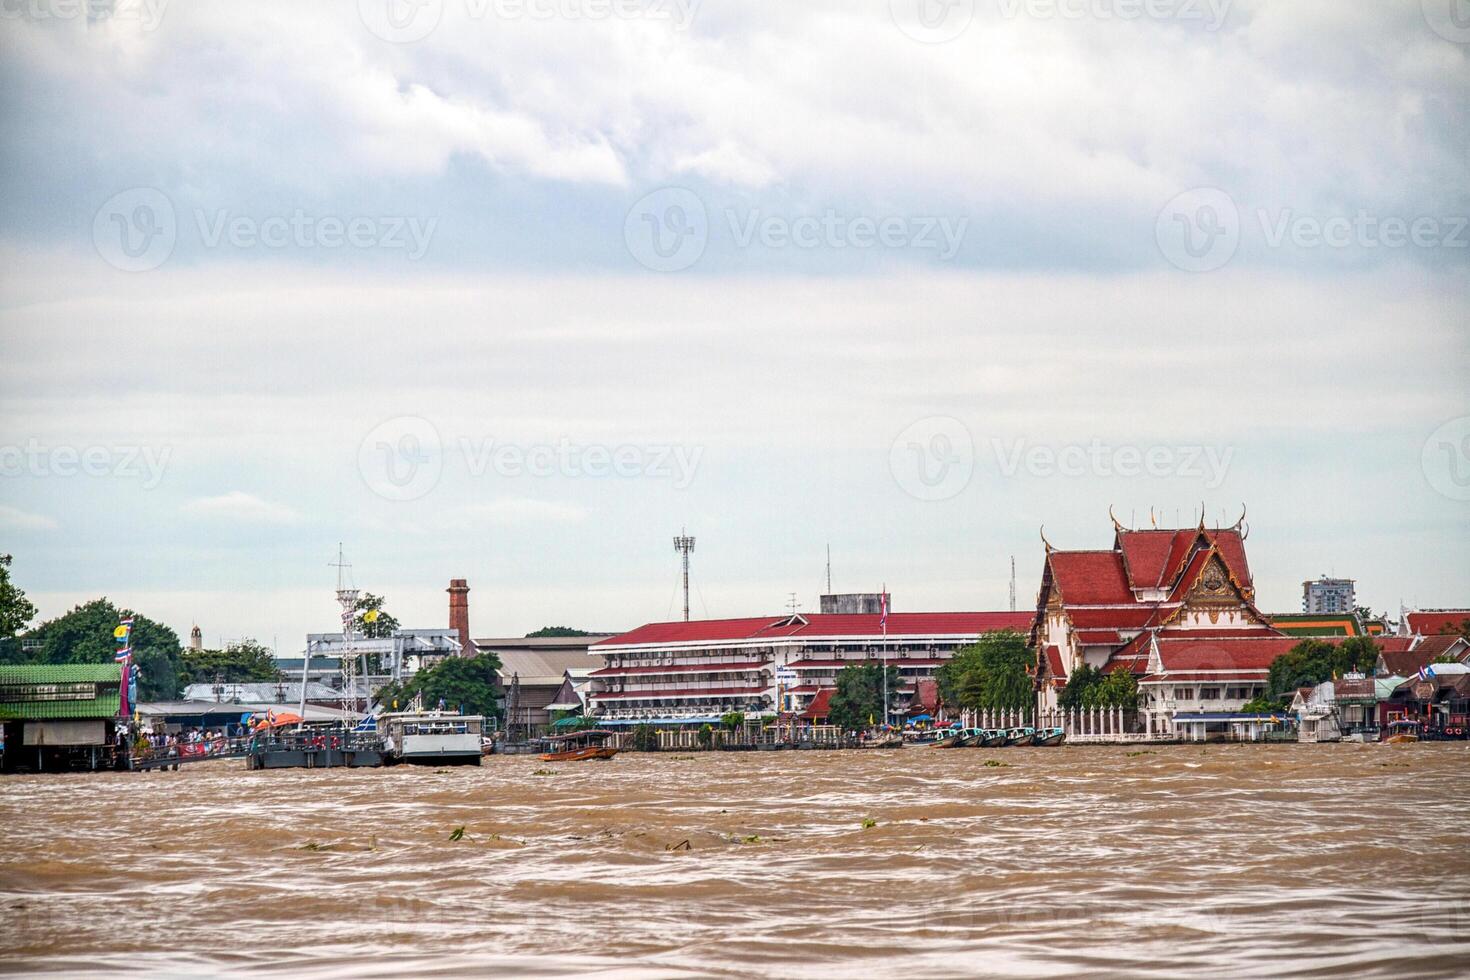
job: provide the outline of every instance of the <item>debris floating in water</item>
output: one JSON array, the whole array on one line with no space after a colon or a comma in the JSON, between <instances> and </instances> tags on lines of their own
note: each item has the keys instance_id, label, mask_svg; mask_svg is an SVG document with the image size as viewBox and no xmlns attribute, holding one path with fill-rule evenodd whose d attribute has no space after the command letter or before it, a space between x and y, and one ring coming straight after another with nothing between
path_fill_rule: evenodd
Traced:
<instances>
[{"instance_id":1,"label":"debris floating in water","mask_svg":"<svg viewBox=\"0 0 1470 980\"><path fill-rule=\"evenodd\" d=\"M458 841L464 838L465 832L465 826L462 825L453 829L449 836L449 841Z\"/></svg>"}]
</instances>

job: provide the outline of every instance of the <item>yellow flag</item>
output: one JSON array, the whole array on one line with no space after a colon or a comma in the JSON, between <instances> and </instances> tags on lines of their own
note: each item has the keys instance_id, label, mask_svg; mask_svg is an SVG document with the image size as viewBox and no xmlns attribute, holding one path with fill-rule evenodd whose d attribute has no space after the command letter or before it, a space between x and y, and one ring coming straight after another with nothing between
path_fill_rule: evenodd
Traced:
<instances>
[{"instance_id":1,"label":"yellow flag","mask_svg":"<svg viewBox=\"0 0 1470 980\"><path fill-rule=\"evenodd\" d=\"M371 623L376 621L379 615L377 610L369 610L363 614L363 618L364 622Z\"/></svg>"},{"instance_id":2,"label":"yellow flag","mask_svg":"<svg viewBox=\"0 0 1470 980\"><path fill-rule=\"evenodd\" d=\"M113 634L115 638L121 639L126 638L129 634L129 628L124 625L120 625L115 628Z\"/></svg>"}]
</instances>

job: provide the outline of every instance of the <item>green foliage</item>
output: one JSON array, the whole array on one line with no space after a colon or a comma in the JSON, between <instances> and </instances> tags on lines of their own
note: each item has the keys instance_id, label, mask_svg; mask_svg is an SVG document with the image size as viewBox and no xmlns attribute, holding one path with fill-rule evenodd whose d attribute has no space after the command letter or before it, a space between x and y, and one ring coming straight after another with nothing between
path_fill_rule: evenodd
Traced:
<instances>
[{"instance_id":1,"label":"green foliage","mask_svg":"<svg viewBox=\"0 0 1470 980\"><path fill-rule=\"evenodd\" d=\"M1314 637L1305 639L1274 660L1270 666L1265 700L1274 705L1270 710L1283 710L1296 688L1315 685L1350 672L1373 673L1379 654L1378 645L1369 637L1351 637L1337 645Z\"/></svg>"},{"instance_id":2,"label":"green foliage","mask_svg":"<svg viewBox=\"0 0 1470 980\"><path fill-rule=\"evenodd\" d=\"M1455 663L1459 662L1456 656L1450 653L1443 653L1438 655L1434 658L1433 663Z\"/></svg>"},{"instance_id":3,"label":"green foliage","mask_svg":"<svg viewBox=\"0 0 1470 980\"><path fill-rule=\"evenodd\" d=\"M853 664L843 668L836 676L836 689L830 702L829 723L845 729L867 728L872 718L875 723L883 723L884 668L877 664ZM900 676L896 667L887 667L887 685L891 708L900 682Z\"/></svg>"},{"instance_id":4,"label":"green foliage","mask_svg":"<svg viewBox=\"0 0 1470 980\"><path fill-rule=\"evenodd\" d=\"M582 637L593 635L586 631L562 626L548 626L531 633L526 634L526 638Z\"/></svg>"},{"instance_id":5,"label":"green foliage","mask_svg":"<svg viewBox=\"0 0 1470 980\"><path fill-rule=\"evenodd\" d=\"M966 708L990 710L1027 709L1034 704L1034 688L1027 668L1035 661L1022 635L1012 631L999 631L983 635L971 646L956 652L954 658L940 668L941 693L948 687L952 694L945 699Z\"/></svg>"},{"instance_id":6,"label":"green foliage","mask_svg":"<svg viewBox=\"0 0 1470 980\"><path fill-rule=\"evenodd\" d=\"M465 826L462 825L454 828L451 832L448 839L455 842L462 840L465 835Z\"/></svg>"},{"instance_id":7,"label":"green foliage","mask_svg":"<svg viewBox=\"0 0 1470 980\"><path fill-rule=\"evenodd\" d=\"M354 606L354 614L353 629L370 638L381 638L390 636L399 629L399 621L382 608L385 601L384 597L364 591L358 598ZM376 617L369 621L368 612L376 613Z\"/></svg>"},{"instance_id":8,"label":"green foliage","mask_svg":"<svg viewBox=\"0 0 1470 980\"><path fill-rule=\"evenodd\" d=\"M1130 672L1121 670L1106 674L1091 665L1083 664L1074 670L1058 700L1059 706L1065 709L1120 708L1131 711L1137 708L1138 694L1137 680Z\"/></svg>"},{"instance_id":9,"label":"green foliage","mask_svg":"<svg viewBox=\"0 0 1470 980\"><path fill-rule=\"evenodd\" d=\"M27 598L23 591L11 583L9 573L12 555L0 554L0 663L18 662L18 644L14 643L14 638L37 613L37 609ZM8 658L7 653L13 646L15 659Z\"/></svg>"},{"instance_id":10,"label":"green foliage","mask_svg":"<svg viewBox=\"0 0 1470 980\"><path fill-rule=\"evenodd\" d=\"M713 730L712 726L706 723L700 727L697 733L697 740L702 747L707 749L711 747L713 740Z\"/></svg>"},{"instance_id":11,"label":"green foliage","mask_svg":"<svg viewBox=\"0 0 1470 980\"><path fill-rule=\"evenodd\" d=\"M247 638L222 650L182 650L179 681L183 685L194 683L213 683L217 679L224 683L269 682L280 680L280 674L275 659L270 650L252 639Z\"/></svg>"},{"instance_id":12,"label":"green foliage","mask_svg":"<svg viewBox=\"0 0 1470 980\"><path fill-rule=\"evenodd\" d=\"M733 731L742 727L745 721L745 716L743 712L737 711L731 711L721 716L720 721L721 726L729 730Z\"/></svg>"},{"instance_id":13,"label":"green foliage","mask_svg":"<svg viewBox=\"0 0 1470 980\"><path fill-rule=\"evenodd\" d=\"M1286 705L1284 699L1272 698L1265 695L1260 695L1245 703L1240 710L1245 713L1264 714L1272 714L1285 710Z\"/></svg>"},{"instance_id":14,"label":"green foliage","mask_svg":"<svg viewBox=\"0 0 1470 980\"><path fill-rule=\"evenodd\" d=\"M646 723L642 723L634 727L632 741L634 750L647 752L656 751L659 747L657 731L653 725Z\"/></svg>"},{"instance_id":15,"label":"green foliage","mask_svg":"<svg viewBox=\"0 0 1470 980\"><path fill-rule=\"evenodd\" d=\"M134 663L139 669L138 697L143 701L172 700L181 694L181 646L177 634L170 628L130 610L121 610L104 597L78 606L64 615L37 625L25 635L41 641L40 649L28 651L23 662L41 664L112 663L116 647L113 632L125 612L134 618L131 636Z\"/></svg>"},{"instance_id":16,"label":"green foliage","mask_svg":"<svg viewBox=\"0 0 1470 980\"><path fill-rule=\"evenodd\" d=\"M483 653L471 658L451 656L434 666L421 671L399 684L387 684L374 695L380 705L391 706L396 699L402 710L418 694L422 693L422 703L425 709L433 710L442 698L447 708L494 718L498 716L498 700L501 696L497 675L502 663L494 653Z\"/></svg>"}]
</instances>

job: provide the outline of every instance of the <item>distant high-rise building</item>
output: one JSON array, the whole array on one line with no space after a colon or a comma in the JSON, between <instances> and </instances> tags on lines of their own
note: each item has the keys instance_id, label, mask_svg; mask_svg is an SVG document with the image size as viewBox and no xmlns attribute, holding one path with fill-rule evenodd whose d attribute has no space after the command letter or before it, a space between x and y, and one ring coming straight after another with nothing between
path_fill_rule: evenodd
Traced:
<instances>
[{"instance_id":1,"label":"distant high-rise building","mask_svg":"<svg viewBox=\"0 0 1470 980\"><path fill-rule=\"evenodd\" d=\"M1355 580L1333 578L1323 575L1318 580L1303 581L1303 612L1317 614L1350 613L1356 610L1355 593Z\"/></svg>"},{"instance_id":2,"label":"distant high-rise building","mask_svg":"<svg viewBox=\"0 0 1470 980\"><path fill-rule=\"evenodd\" d=\"M202 650L202 629L196 624L191 627L189 646L190 650Z\"/></svg>"}]
</instances>

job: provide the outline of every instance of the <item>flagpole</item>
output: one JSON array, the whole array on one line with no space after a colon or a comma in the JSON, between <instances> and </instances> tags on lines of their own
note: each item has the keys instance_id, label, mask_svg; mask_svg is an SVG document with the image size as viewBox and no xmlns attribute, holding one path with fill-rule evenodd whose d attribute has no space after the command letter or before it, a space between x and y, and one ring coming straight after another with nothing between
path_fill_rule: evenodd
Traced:
<instances>
[{"instance_id":1,"label":"flagpole","mask_svg":"<svg viewBox=\"0 0 1470 980\"><path fill-rule=\"evenodd\" d=\"M883 587L882 598L882 613L881 622L883 638L882 647L881 667L883 678L884 727L886 728L889 722L889 697L887 667L886 625L888 606L888 602L885 583Z\"/></svg>"}]
</instances>

